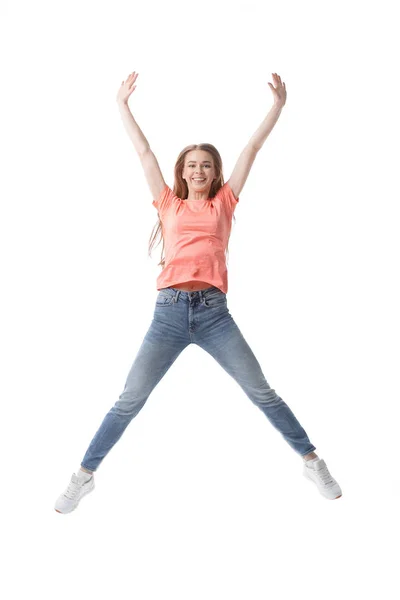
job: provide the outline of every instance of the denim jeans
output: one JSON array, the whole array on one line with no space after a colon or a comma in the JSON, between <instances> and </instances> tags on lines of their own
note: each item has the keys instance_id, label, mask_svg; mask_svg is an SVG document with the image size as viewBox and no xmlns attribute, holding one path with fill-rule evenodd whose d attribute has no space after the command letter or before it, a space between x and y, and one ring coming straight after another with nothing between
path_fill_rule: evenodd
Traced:
<instances>
[{"instance_id":1,"label":"denim jeans","mask_svg":"<svg viewBox=\"0 0 400 600\"><path fill-rule=\"evenodd\" d=\"M197 344L215 358L225 371L236 380L247 396L265 415L270 422L282 435L287 442L299 455L303 456L315 450L306 433L288 406L267 383L259 363L229 312L226 294L213 286L204 290L187 292L171 287L161 289L156 299L153 319L130 370L123 391L114 405L108 412L91 442L80 465L91 471L95 471L106 455L120 438L132 419L139 413L153 390L180 354L191 343Z\"/></svg>"}]
</instances>

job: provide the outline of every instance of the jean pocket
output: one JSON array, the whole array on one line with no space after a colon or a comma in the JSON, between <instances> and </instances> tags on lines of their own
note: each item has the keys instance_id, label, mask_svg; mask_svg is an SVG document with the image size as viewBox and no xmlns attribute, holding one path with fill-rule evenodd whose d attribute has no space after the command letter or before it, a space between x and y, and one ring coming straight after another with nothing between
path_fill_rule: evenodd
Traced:
<instances>
[{"instance_id":1,"label":"jean pocket","mask_svg":"<svg viewBox=\"0 0 400 600\"><path fill-rule=\"evenodd\" d=\"M173 295L167 292L165 292L161 290L158 295L156 301L156 305L157 307L170 306L173 302Z\"/></svg>"},{"instance_id":2,"label":"jean pocket","mask_svg":"<svg viewBox=\"0 0 400 600\"><path fill-rule=\"evenodd\" d=\"M204 302L205 306L210 307L208 308L217 307L222 307L227 305L227 301L226 294L221 291L216 293L214 292L208 295L205 295L204 299L205 301Z\"/></svg>"}]
</instances>

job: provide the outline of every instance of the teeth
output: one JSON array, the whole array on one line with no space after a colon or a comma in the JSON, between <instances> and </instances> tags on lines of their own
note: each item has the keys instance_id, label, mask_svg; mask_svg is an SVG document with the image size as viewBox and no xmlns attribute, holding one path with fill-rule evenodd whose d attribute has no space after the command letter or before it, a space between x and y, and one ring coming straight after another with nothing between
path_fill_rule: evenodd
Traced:
<instances>
[{"instance_id":1,"label":"teeth","mask_svg":"<svg viewBox=\"0 0 400 600\"><path fill-rule=\"evenodd\" d=\"M194 177L194 181L205 181L205 179L195 179Z\"/></svg>"}]
</instances>

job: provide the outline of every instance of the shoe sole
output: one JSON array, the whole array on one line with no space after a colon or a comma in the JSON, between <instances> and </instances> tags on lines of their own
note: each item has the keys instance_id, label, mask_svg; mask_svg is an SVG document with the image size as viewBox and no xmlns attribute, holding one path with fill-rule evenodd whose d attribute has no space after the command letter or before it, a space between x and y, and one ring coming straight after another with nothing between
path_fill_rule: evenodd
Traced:
<instances>
[{"instance_id":1,"label":"shoe sole","mask_svg":"<svg viewBox=\"0 0 400 600\"><path fill-rule=\"evenodd\" d=\"M312 482L316 485L319 492L323 497L329 500L333 500L342 497L342 494L340 494L334 498L330 498L326 496L322 493L320 489L314 480L309 476L307 472L303 472L304 477L308 480Z\"/></svg>"},{"instance_id":2,"label":"shoe sole","mask_svg":"<svg viewBox=\"0 0 400 600\"><path fill-rule=\"evenodd\" d=\"M55 511L61 514L69 514L75 510L78 506L81 500L88 494L94 490L95 486L94 481L93 483L93 487L83 493L78 502L70 511L63 512L57 509L55 509Z\"/></svg>"}]
</instances>

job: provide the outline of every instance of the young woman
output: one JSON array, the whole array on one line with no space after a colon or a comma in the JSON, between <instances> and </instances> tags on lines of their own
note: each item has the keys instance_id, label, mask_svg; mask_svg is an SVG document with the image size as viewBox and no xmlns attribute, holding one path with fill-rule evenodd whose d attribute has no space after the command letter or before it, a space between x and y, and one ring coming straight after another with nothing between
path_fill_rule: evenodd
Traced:
<instances>
[{"instance_id":1,"label":"young woman","mask_svg":"<svg viewBox=\"0 0 400 600\"><path fill-rule=\"evenodd\" d=\"M165 182L157 161L146 139L128 108L128 99L136 87L137 73L133 72L122 83L117 95L117 99L124 125L140 158L159 216L158 231L162 230L166 253L160 264L164 267L157 279L158 294L152 322L128 375L124 390L106 416L87 449L77 473L73 473L67 489L57 500L55 510L61 513L68 513L75 509L81 498L94 489L94 473L106 455L120 438L128 425L141 409L155 387L183 350L193 342L211 354L218 362L237 382L252 402L259 408L297 454L303 458L303 474L314 482L323 496L329 499L339 498L342 494L340 487L330 474L324 460L319 458L305 431L287 405L268 384L257 360L230 314L227 304L227 269L225 260L233 215L242 189L258 152L277 121L286 101L286 88L279 75L273 74L274 85L269 84L274 100L272 108L242 152L228 181L224 184L221 158L216 148L210 144L191 145L181 150L175 166L175 179L173 191Z\"/></svg>"}]
</instances>

